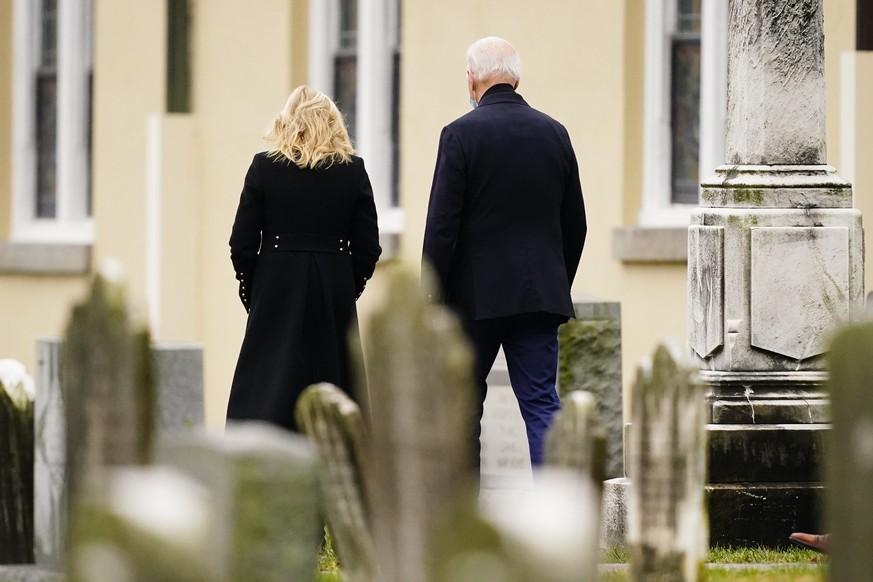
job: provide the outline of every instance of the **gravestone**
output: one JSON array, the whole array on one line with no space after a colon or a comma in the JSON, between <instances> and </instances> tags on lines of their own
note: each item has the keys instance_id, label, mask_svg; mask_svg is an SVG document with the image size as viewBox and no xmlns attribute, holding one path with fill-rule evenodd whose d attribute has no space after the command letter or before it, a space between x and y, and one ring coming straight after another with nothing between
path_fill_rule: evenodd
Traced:
<instances>
[{"instance_id":1,"label":"gravestone","mask_svg":"<svg viewBox=\"0 0 873 582\"><path fill-rule=\"evenodd\" d=\"M812 533L833 532L828 540L829 568L829 579L835 582L850 582L870 579L873 574L873 554L869 551L873 540L873 522L870 518L870 493L873 487L873 380L873 323L868 322L840 329L833 337L828 351L829 390L833 420L833 427L826 441L826 517L824 527Z\"/></svg>"},{"instance_id":2,"label":"gravestone","mask_svg":"<svg viewBox=\"0 0 873 582\"><path fill-rule=\"evenodd\" d=\"M33 562L33 440L34 389L32 379L27 375L23 365L14 360L2 359L0 363L0 564L27 564Z\"/></svg>"},{"instance_id":3,"label":"gravestone","mask_svg":"<svg viewBox=\"0 0 873 582\"><path fill-rule=\"evenodd\" d=\"M851 185L825 163L824 54L822 0L730 0L726 164L701 183L701 206L693 211L688 234L688 331L690 351L708 391L710 429L710 482L708 492L712 543L722 545L784 545L790 532L815 527L820 495L820 464L828 418L824 391L826 339L834 326L858 317L863 309L864 254L861 215L853 206Z\"/></svg>"},{"instance_id":4,"label":"gravestone","mask_svg":"<svg viewBox=\"0 0 873 582\"><path fill-rule=\"evenodd\" d=\"M532 472L526 428L518 403L510 383L505 356L501 347L487 379L488 389L483 408L483 415L481 421L480 486L489 496L492 492L510 489L530 489L532 485Z\"/></svg>"},{"instance_id":5,"label":"gravestone","mask_svg":"<svg viewBox=\"0 0 873 582\"><path fill-rule=\"evenodd\" d=\"M604 301L588 296L578 296L573 298L576 318L559 327L559 355L557 387L562 400L572 391L581 390L594 395L599 420L606 430L606 476L611 477L624 476L623 425L621 359L621 312L619 303ZM533 486L526 429L510 384L504 353L501 348L488 377L488 389L482 421L481 456L481 485L490 495L506 489L529 489Z\"/></svg>"},{"instance_id":6,"label":"gravestone","mask_svg":"<svg viewBox=\"0 0 873 582\"><path fill-rule=\"evenodd\" d=\"M66 480L70 502L75 505L78 490L84 486L84 481L96 475L104 467L114 465L146 464L151 461L155 420L155 393L148 330L135 330L129 319L121 285L97 274L93 279L89 296L72 310L61 351L62 384L66 432Z\"/></svg>"},{"instance_id":7,"label":"gravestone","mask_svg":"<svg viewBox=\"0 0 873 582\"><path fill-rule=\"evenodd\" d=\"M576 296L574 300L575 317L559 328L559 344L558 389L562 399L575 390L587 391L594 396L597 415L606 432L607 457L606 462L606 477L611 478L624 477L624 452L623 437L624 429L622 395L621 306L619 302L609 302L586 296Z\"/></svg>"},{"instance_id":8,"label":"gravestone","mask_svg":"<svg viewBox=\"0 0 873 582\"><path fill-rule=\"evenodd\" d=\"M367 363L373 479L372 495L373 527L380 570L386 582L417 582L426 580L433 534L441 517L451 504L465 496L472 498L474 478L469 436L473 417L471 399L473 394L472 355L456 318L444 307L426 302L418 277L407 265L392 265L382 271L386 300L374 309L367 327L367 344L371 349Z\"/></svg>"},{"instance_id":9,"label":"gravestone","mask_svg":"<svg viewBox=\"0 0 873 582\"><path fill-rule=\"evenodd\" d=\"M60 354L64 342L56 339L39 339L36 344L37 367L35 409L34 506L34 550L36 563L48 568L59 569L63 558L63 533L66 527L67 503L64 403L61 377ZM156 343L151 348L157 392L157 430L162 434L194 430L203 427L203 388L202 345Z\"/></svg>"},{"instance_id":10,"label":"gravestone","mask_svg":"<svg viewBox=\"0 0 873 582\"><path fill-rule=\"evenodd\" d=\"M707 551L707 533L704 493L706 466L705 398L696 371L687 364L676 348L668 344L661 344L656 348L652 361L641 364L633 391L632 423L630 433L629 474L632 480L630 491L628 545L630 560L630 581L656 580L697 581Z\"/></svg>"},{"instance_id":11,"label":"gravestone","mask_svg":"<svg viewBox=\"0 0 873 582\"><path fill-rule=\"evenodd\" d=\"M203 360L203 349L201 344L170 343L159 342L152 345L152 355L157 393L157 430L159 435L175 431L189 431L204 427Z\"/></svg>"},{"instance_id":12,"label":"gravestone","mask_svg":"<svg viewBox=\"0 0 873 582\"><path fill-rule=\"evenodd\" d=\"M60 381L60 340L42 339L36 343L37 374L36 380L35 417L34 496L34 547L36 564L58 570L62 567L64 534L67 524L67 491L65 475L65 430L63 396Z\"/></svg>"},{"instance_id":13,"label":"gravestone","mask_svg":"<svg viewBox=\"0 0 873 582\"><path fill-rule=\"evenodd\" d=\"M318 492L317 461L314 450L305 438L264 423L230 423L222 434L200 432L178 433L160 440L157 461L175 468L194 478L208 490L210 523L207 557L212 580L223 582L310 580L316 571L316 555L323 533Z\"/></svg>"},{"instance_id":14,"label":"gravestone","mask_svg":"<svg viewBox=\"0 0 873 582\"><path fill-rule=\"evenodd\" d=\"M350 582L375 582L379 580L372 531L372 519L369 504L367 483L372 479L370 472L368 439L360 409L356 403L340 389L330 384L322 383L307 388L301 395L296 406L295 416L298 424L313 443L319 455L319 479L324 509L328 524L342 568L344 578Z\"/></svg>"},{"instance_id":15,"label":"gravestone","mask_svg":"<svg viewBox=\"0 0 873 582\"><path fill-rule=\"evenodd\" d=\"M587 392L574 391L564 396L561 409L556 416L547 436L546 447L546 461L548 465L573 469L590 478L599 492L605 477L606 447L606 435L600 423L594 396Z\"/></svg>"}]
</instances>

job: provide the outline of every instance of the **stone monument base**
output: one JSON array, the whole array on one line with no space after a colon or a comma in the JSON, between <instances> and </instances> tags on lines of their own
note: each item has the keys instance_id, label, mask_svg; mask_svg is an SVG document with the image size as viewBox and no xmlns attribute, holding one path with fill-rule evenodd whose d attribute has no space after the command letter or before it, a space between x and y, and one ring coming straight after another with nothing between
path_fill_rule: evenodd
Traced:
<instances>
[{"instance_id":1,"label":"stone monument base","mask_svg":"<svg viewBox=\"0 0 873 582\"><path fill-rule=\"evenodd\" d=\"M705 496L708 509L710 530L709 545L725 547L785 547L789 545L788 536L793 531L822 532L821 516L824 499L824 489L819 483L742 483L705 485ZM629 504L631 480L625 477L604 481L602 509L601 547L624 546L627 540L627 509Z\"/></svg>"}]
</instances>

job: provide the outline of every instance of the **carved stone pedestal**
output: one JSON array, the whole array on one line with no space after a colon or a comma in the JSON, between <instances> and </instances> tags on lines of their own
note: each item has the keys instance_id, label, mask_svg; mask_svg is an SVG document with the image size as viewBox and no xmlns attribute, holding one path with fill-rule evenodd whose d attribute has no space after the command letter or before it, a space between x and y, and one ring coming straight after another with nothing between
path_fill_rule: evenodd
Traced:
<instances>
[{"instance_id":1,"label":"carved stone pedestal","mask_svg":"<svg viewBox=\"0 0 873 582\"><path fill-rule=\"evenodd\" d=\"M709 408L709 488L711 543L722 545L785 545L791 531L818 531L822 489L820 484L824 433L829 427L823 354L831 331L839 324L851 320L863 307L863 233L860 213L852 207L851 186L829 166L737 166L721 166L713 177L702 184L703 206L695 210L689 230L689 343L707 389Z\"/></svg>"}]
</instances>

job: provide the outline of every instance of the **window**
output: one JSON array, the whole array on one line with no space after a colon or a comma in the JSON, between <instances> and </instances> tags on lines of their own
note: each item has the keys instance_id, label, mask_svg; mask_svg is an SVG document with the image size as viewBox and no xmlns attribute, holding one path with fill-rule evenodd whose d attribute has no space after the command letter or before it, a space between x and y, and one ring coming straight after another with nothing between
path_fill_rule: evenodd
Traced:
<instances>
[{"instance_id":1,"label":"window","mask_svg":"<svg viewBox=\"0 0 873 582\"><path fill-rule=\"evenodd\" d=\"M699 149L700 81L700 28L701 23L700 0L679 0L676 21L676 27L671 40L671 77L670 100L671 134L671 203L696 204L699 179L698 165Z\"/></svg>"},{"instance_id":2,"label":"window","mask_svg":"<svg viewBox=\"0 0 873 582\"><path fill-rule=\"evenodd\" d=\"M727 44L727 0L646 0L644 180L643 203L638 222L645 226L678 226L687 225L691 209L698 204L699 182L713 174L716 167L724 163L724 123L726 106Z\"/></svg>"},{"instance_id":3,"label":"window","mask_svg":"<svg viewBox=\"0 0 873 582\"><path fill-rule=\"evenodd\" d=\"M60 2L56 0L16 0L14 7L14 24L15 48L13 101L14 121L13 156L14 162L12 239L17 240L47 242L88 242L92 239L91 208L91 115L93 56L92 1Z\"/></svg>"},{"instance_id":4,"label":"window","mask_svg":"<svg viewBox=\"0 0 873 582\"><path fill-rule=\"evenodd\" d=\"M357 119L356 115L357 99L357 41L358 19L357 0L340 0L339 30L338 43L334 59L334 71L333 94L337 103L345 118L351 138L356 141Z\"/></svg>"},{"instance_id":5,"label":"window","mask_svg":"<svg viewBox=\"0 0 873 582\"><path fill-rule=\"evenodd\" d=\"M403 224L399 187L399 123L400 27L399 0L327 0L310 5L310 41L309 84L333 97L344 115L357 151L365 160L374 190L381 232L389 237L400 234ZM383 245L389 253L394 242L386 238Z\"/></svg>"}]
</instances>

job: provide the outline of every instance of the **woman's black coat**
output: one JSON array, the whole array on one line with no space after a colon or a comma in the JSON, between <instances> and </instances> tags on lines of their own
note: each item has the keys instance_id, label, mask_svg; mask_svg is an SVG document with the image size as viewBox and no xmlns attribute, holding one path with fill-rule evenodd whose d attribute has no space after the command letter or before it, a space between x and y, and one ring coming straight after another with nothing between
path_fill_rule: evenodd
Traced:
<instances>
[{"instance_id":1,"label":"woman's black coat","mask_svg":"<svg viewBox=\"0 0 873 582\"><path fill-rule=\"evenodd\" d=\"M362 159L353 155L351 163L337 163L322 169L304 169L261 153L256 154L247 173L230 240L231 257L239 284L239 295L249 314L243 343L233 380L227 413L228 420L264 420L295 431L294 410L298 396L307 386L317 382L332 382L354 396L348 337L358 338L355 304L380 255L376 211L370 182Z\"/></svg>"}]
</instances>

